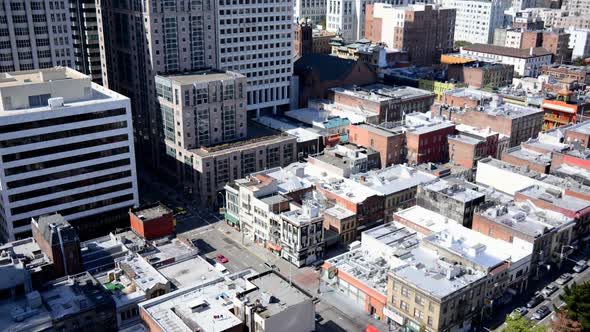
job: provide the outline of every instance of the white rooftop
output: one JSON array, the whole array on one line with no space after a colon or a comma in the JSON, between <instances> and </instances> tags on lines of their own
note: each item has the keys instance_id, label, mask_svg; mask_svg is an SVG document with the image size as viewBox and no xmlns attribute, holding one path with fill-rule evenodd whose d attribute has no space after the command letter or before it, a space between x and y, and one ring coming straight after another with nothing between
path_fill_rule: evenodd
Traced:
<instances>
[{"instance_id":1,"label":"white rooftop","mask_svg":"<svg viewBox=\"0 0 590 332\"><path fill-rule=\"evenodd\" d=\"M239 293L253 288L254 287L243 278L254 273L251 269L233 275L199 284L194 284L190 287L178 290L141 303L140 306L150 318L154 320L162 331L177 332L192 332L198 330L205 332L223 331L242 324L241 320L229 310L234 308L232 299Z\"/></svg>"},{"instance_id":2,"label":"white rooftop","mask_svg":"<svg viewBox=\"0 0 590 332\"><path fill-rule=\"evenodd\" d=\"M292 136L296 137L298 143L305 142L317 139L321 137L320 135L306 128L303 128L292 123L284 121L268 116L260 116L254 120L266 126L286 133Z\"/></svg>"},{"instance_id":3,"label":"white rooftop","mask_svg":"<svg viewBox=\"0 0 590 332\"><path fill-rule=\"evenodd\" d=\"M490 127L485 128L481 128L468 125L464 124L456 124L455 129L460 133L464 133L469 134L483 138L493 136L498 134L498 132L492 131Z\"/></svg>"},{"instance_id":4,"label":"white rooftop","mask_svg":"<svg viewBox=\"0 0 590 332\"><path fill-rule=\"evenodd\" d=\"M216 279L222 277L222 273L200 256L197 256L190 259L182 261L177 263L171 264L159 269L158 271L169 280L178 288L185 287L189 287L207 281Z\"/></svg>"},{"instance_id":5,"label":"white rooftop","mask_svg":"<svg viewBox=\"0 0 590 332\"><path fill-rule=\"evenodd\" d=\"M122 260L118 262L119 266L124 267L124 266L129 267L130 271L134 273L134 282L139 289L144 292L159 284L164 285L169 281L163 276L142 257L136 254L130 254Z\"/></svg>"},{"instance_id":6,"label":"white rooftop","mask_svg":"<svg viewBox=\"0 0 590 332\"><path fill-rule=\"evenodd\" d=\"M502 224L517 231L532 237L536 237L540 236L546 232L555 229L560 229L566 227L573 227L573 219L566 216L560 213L539 208L528 201L524 202L516 202L490 207L484 211L478 212L489 219Z\"/></svg>"},{"instance_id":7,"label":"white rooftop","mask_svg":"<svg viewBox=\"0 0 590 332\"><path fill-rule=\"evenodd\" d=\"M570 196L563 196L562 192L556 192L543 187L537 186L531 186L518 192L521 194L532 198L539 199L564 209L564 213L571 212L580 212L585 209L590 208L590 202L576 197ZM570 217L575 217L575 214L571 214Z\"/></svg>"},{"instance_id":8,"label":"white rooftop","mask_svg":"<svg viewBox=\"0 0 590 332\"><path fill-rule=\"evenodd\" d=\"M324 213L333 216L338 219L342 220L343 219L349 218L356 215L355 213L338 205L334 205L334 206L330 208L325 210Z\"/></svg>"},{"instance_id":9,"label":"white rooftop","mask_svg":"<svg viewBox=\"0 0 590 332\"><path fill-rule=\"evenodd\" d=\"M474 200L485 196L485 194L471 189L461 185L457 183L450 182L442 179L438 179L438 180L424 185L423 188L427 190L432 191L443 193L447 196L462 202L466 202Z\"/></svg>"},{"instance_id":10,"label":"white rooftop","mask_svg":"<svg viewBox=\"0 0 590 332\"><path fill-rule=\"evenodd\" d=\"M352 175L352 179L378 192L382 195L388 195L415 187L421 184L427 183L435 180L436 176L402 165L394 165L383 169L370 171L365 173Z\"/></svg>"},{"instance_id":11,"label":"white rooftop","mask_svg":"<svg viewBox=\"0 0 590 332\"><path fill-rule=\"evenodd\" d=\"M363 88L351 87L337 87L331 89L333 92L350 96L357 98L366 100L374 102L380 102L393 99L392 97L386 96L362 89Z\"/></svg>"},{"instance_id":12,"label":"white rooftop","mask_svg":"<svg viewBox=\"0 0 590 332\"><path fill-rule=\"evenodd\" d=\"M297 162L284 167L279 167L270 169L255 173L252 174L264 174L272 178L277 180L278 192L284 194L296 191L303 189L310 188L313 184L305 173L305 169L309 164Z\"/></svg>"},{"instance_id":13,"label":"white rooftop","mask_svg":"<svg viewBox=\"0 0 590 332\"><path fill-rule=\"evenodd\" d=\"M551 163L551 153L542 153L529 149L525 148L521 146L517 146L503 152L520 159L526 160L533 163L543 165L547 165Z\"/></svg>"}]
</instances>

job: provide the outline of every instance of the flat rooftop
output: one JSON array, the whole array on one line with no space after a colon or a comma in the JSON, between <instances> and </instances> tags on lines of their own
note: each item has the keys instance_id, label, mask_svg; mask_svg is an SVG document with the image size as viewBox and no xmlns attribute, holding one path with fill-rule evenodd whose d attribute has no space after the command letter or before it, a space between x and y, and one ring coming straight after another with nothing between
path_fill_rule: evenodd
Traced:
<instances>
[{"instance_id":1,"label":"flat rooftop","mask_svg":"<svg viewBox=\"0 0 590 332\"><path fill-rule=\"evenodd\" d=\"M590 121L586 121L581 123L575 124L566 129L566 131L572 131L578 133L584 134L586 135L590 135Z\"/></svg>"},{"instance_id":2,"label":"flat rooftop","mask_svg":"<svg viewBox=\"0 0 590 332\"><path fill-rule=\"evenodd\" d=\"M401 135L403 134L401 130L399 131L390 130L381 128L377 126L363 123L356 125L358 127L381 136L387 137L391 137Z\"/></svg>"},{"instance_id":3,"label":"flat rooftop","mask_svg":"<svg viewBox=\"0 0 590 332\"><path fill-rule=\"evenodd\" d=\"M590 202L576 197L568 196L564 196L561 192L557 192L540 186L532 186L517 192L523 195L529 197L547 202L557 207L564 209L564 213L571 212L567 214L573 218L577 212L580 212L586 209L590 208Z\"/></svg>"},{"instance_id":4,"label":"flat rooftop","mask_svg":"<svg viewBox=\"0 0 590 332\"><path fill-rule=\"evenodd\" d=\"M445 196L461 202L468 202L479 199L485 196L483 193L476 191L457 182L452 182L440 179L437 179L436 181L428 183L423 185L422 188L426 190L440 193L445 195Z\"/></svg>"},{"instance_id":5,"label":"flat rooftop","mask_svg":"<svg viewBox=\"0 0 590 332\"><path fill-rule=\"evenodd\" d=\"M376 250L372 250L365 242L361 242L361 248L350 251L327 260L327 263L357 280L368 287L383 295L387 294L387 273L393 268L403 264L402 257L406 255L414 248L418 245L418 239L415 232L405 228L396 227L391 224L385 224L364 232L363 233L363 238L368 236L381 244L391 254L385 257L380 255Z\"/></svg>"},{"instance_id":6,"label":"flat rooftop","mask_svg":"<svg viewBox=\"0 0 590 332\"><path fill-rule=\"evenodd\" d=\"M297 143L305 142L318 139L322 136L318 134L293 122L288 120L275 117L266 116L262 116L254 120L254 121L271 128L280 131L297 138Z\"/></svg>"},{"instance_id":7,"label":"flat rooftop","mask_svg":"<svg viewBox=\"0 0 590 332\"><path fill-rule=\"evenodd\" d=\"M322 205L318 201L308 200L303 202L303 205L301 209L294 209L281 213L281 217L291 223L298 226L309 224L315 221L322 220L324 216L319 212L324 209Z\"/></svg>"},{"instance_id":8,"label":"flat rooftop","mask_svg":"<svg viewBox=\"0 0 590 332\"><path fill-rule=\"evenodd\" d=\"M453 140L467 144L474 145L476 145L484 141L482 139L474 138L475 137L459 134L455 135L447 135L448 139Z\"/></svg>"},{"instance_id":9,"label":"flat rooftop","mask_svg":"<svg viewBox=\"0 0 590 332\"><path fill-rule=\"evenodd\" d=\"M306 301L312 301L313 297L309 294L293 284L286 278L273 271L269 271L249 278L248 281L253 284L256 288L252 290L244 292L238 295L242 299L247 298L252 303L259 301L262 305L264 309L256 313L263 317L267 318L282 312L290 308Z\"/></svg>"},{"instance_id":10,"label":"flat rooftop","mask_svg":"<svg viewBox=\"0 0 590 332\"><path fill-rule=\"evenodd\" d=\"M542 209L527 201L523 202L516 202L500 205L493 206L479 212L479 214L497 223L499 223L516 231L527 235L534 238L538 237L553 229L557 229L570 226L573 227L573 219L566 216L560 213Z\"/></svg>"},{"instance_id":11,"label":"flat rooftop","mask_svg":"<svg viewBox=\"0 0 590 332\"><path fill-rule=\"evenodd\" d=\"M0 73L0 89L7 87L22 86L43 83L49 83L52 81L75 80L88 80L90 77L67 67L52 67L52 68L28 70L23 71L7 72Z\"/></svg>"},{"instance_id":12,"label":"flat rooftop","mask_svg":"<svg viewBox=\"0 0 590 332\"><path fill-rule=\"evenodd\" d=\"M52 317L49 311L43 303L38 306L31 303L27 298L15 300L8 300L0 302L0 312L5 313L0 316L0 331L40 331L51 330L53 327ZM41 296L35 290L34 292L27 294L27 296L32 298ZM19 321L16 321L16 317Z\"/></svg>"},{"instance_id":13,"label":"flat rooftop","mask_svg":"<svg viewBox=\"0 0 590 332\"><path fill-rule=\"evenodd\" d=\"M434 97L434 93L426 90L411 87L407 86L390 86L382 84L376 83L378 84L367 85L362 87L362 89L376 93L385 96L389 97L398 98L402 100L402 101L417 98L430 97Z\"/></svg>"},{"instance_id":14,"label":"flat rooftop","mask_svg":"<svg viewBox=\"0 0 590 332\"><path fill-rule=\"evenodd\" d=\"M531 138L525 142L524 143L525 145L542 150L544 150L548 152L562 152L568 149L570 147L566 144L556 142L552 142L548 140L544 140L537 138Z\"/></svg>"},{"instance_id":15,"label":"flat rooftop","mask_svg":"<svg viewBox=\"0 0 590 332\"><path fill-rule=\"evenodd\" d=\"M351 178L357 182L376 191L381 195L388 195L406 190L416 186L433 181L437 178L430 174L402 165L393 165L382 169L369 171L369 172L352 175Z\"/></svg>"},{"instance_id":16,"label":"flat rooftop","mask_svg":"<svg viewBox=\"0 0 590 332\"><path fill-rule=\"evenodd\" d=\"M175 238L170 240L166 239L154 241L155 245L149 247L143 250L141 254L152 266L159 267L183 258L193 257L198 255L198 250L185 244L178 239Z\"/></svg>"},{"instance_id":17,"label":"flat rooftop","mask_svg":"<svg viewBox=\"0 0 590 332\"><path fill-rule=\"evenodd\" d=\"M315 127L325 128L327 129L334 128L342 126L347 126L351 123L348 119L332 115L330 115L326 110L320 110L312 108L302 108L285 112L285 116Z\"/></svg>"},{"instance_id":18,"label":"flat rooftop","mask_svg":"<svg viewBox=\"0 0 590 332\"><path fill-rule=\"evenodd\" d=\"M223 276L223 274L203 258L199 256L195 256L195 257L162 267L158 269L158 272L162 274L165 278L169 280L178 288L189 287L201 283L201 284L205 281L213 280Z\"/></svg>"},{"instance_id":19,"label":"flat rooftop","mask_svg":"<svg viewBox=\"0 0 590 332\"><path fill-rule=\"evenodd\" d=\"M239 293L255 287L242 278L255 274L254 270L246 270L224 277L198 284L172 292L144 302L140 303L140 309L154 321L162 331L177 332L191 332L199 330L206 332L224 331L242 324L241 320L233 314L233 299ZM220 317L214 319L216 315Z\"/></svg>"},{"instance_id":20,"label":"flat rooftop","mask_svg":"<svg viewBox=\"0 0 590 332\"><path fill-rule=\"evenodd\" d=\"M509 163L504 161L489 157L490 158L485 158L478 161L478 163L484 163L499 169L501 169L525 176L535 179L540 179L543 175L535 171L529 170L528 167L515 165Z\"/></svg>"},{"instance_id":21,"label":"flat rooftop","mask_svg":"<svg viewBox=\"0 0 590 332\"><path fill-rule=\"evenodd\" d=\"M134 282L137 288L145 292L158 284L165 285L169 281L145 260L145 259L138 255L132 254L120 261L118 263L121 269L129 276L133 276Z\"/></svg>"},{"instance_id":22,"label":"flat rooftop","mask_svg":"<svg viewBox=\"0 0 590 332\"><path fill-rule=\"evenodd\" d=\"M180 85L191 85L194 83L200 83L232 79L241 78L245 78L245 76L239 73L230 71L225 71L214 69L210 69L206 70L189 72L178 75L173 75L157 76L166 79L167 79L176 83Z\"/></svg>"},{"instance_id":23,"label":"flat rooftop","mask_svg":"<svg viewBox=\"0 0 590 332\"><path fill-rule=\"evenodd\" d=\"M330 90L337 94L342 94L356 98L373 102L382 102L393 99L392 97L379 94L357 87L338 87L330 89Z\"/></svg>"},{"instance_id":24,"label":"flat rooftop","mask_svg":"<svg viewBox=\"0 0 590 332\"><path fill-rule=\"evenodd\" d=\"M195 149L189 151L200 157L213 157L244 150L255 147L263 146L269 144L273 144L285 142L291 140L296 140L295 138L287 134L276 131L264 126L249 122L248 125L248 137L243 140Z\"/></svg>"},{"instance_id":25,"label":"flat rooftop","mask_svg":"<svg viewBox=\"0 0 590 332\"><path fill-rule=\"evenodd\" d=\"M352 180L343 178L328 178L322 180L319 184L320 188L351 202L358 204L364 202L368 197L381 195L381 193L376 190Z\"/></svg>"},{"instance_id":26,"label":"flat rooftop","mask_svg":"<svg viewBox=\"0 0 590 332\"><path fill-rule=\"evenodd\" d=\"M443 298L473 284L487 277L485 273L479 271L468 270L464 268L446 260L442 257L437 256L437 252L422 247L418 247L412 250L412 255L403 262L406 263L392 270L391 274L436 298Z\"/></svg>"},{"instance_id":27,"label":"flat rooftop","mask_svg":"<svg viewBox=\"0 0 590 332\"><path fill-rule=\"evenodd\" d=\"M250 176L265 175L274 179L277 181L278 193L285 194L313 187L313 182L308 177L304 171L308 164L297 162L288 165L288 166L269 169L254 173Z\"/></svg>"},{"instance_id":28,"label":"flat rooftop","mask_svg":"<svg viewBox=\"0 0 590 332\"><path fill-rule=\"evenodd\" d=\"M529 149L525 148L521 146L516 146L508 149L503 152L505 155L509 155L519 159L528 161L528 162L536 164L545 166L549 166L551 162L551 153L542 153Z\"/></svg>"},{"instance_id":29,"label":"flat rooftop","mask_svg":"<svg viewBox=\"0 0 590 332\"><path fill-rule=\"evenodd\" d=\"M132 213L142 220L150 220L154 219L159 218L167 214L171 214L172 210L162 204L158 203L142 207L135 208L131 210Z\"/></svg>"},{"instance_id":30,"label":"flat rooftop","mask_svg":"<svg viewBox=\"0 0 590 332\"><path fill-rule=\"evenodd\" d=\"M455 128L458 132L462 134L471 135L477 137L485 138L497 135L499 135L499 133L494 131L492 131L490 127L485 128L481 128L468 125L464 124L456 124Z\"/></svg>"},{"instance_id":31,"label":"flat rooftop","mask_svg":"<svg viewBox=\"0 0 590 332\"><path fill-rule=\"evenodd\" d=\"M338 205L334 205L333 207L329 208L324 211L324 214L327 214L333 216L338 219L341 220L352 217L356 215L355 213L345 208Z\"/></svg>"}]
</instances>

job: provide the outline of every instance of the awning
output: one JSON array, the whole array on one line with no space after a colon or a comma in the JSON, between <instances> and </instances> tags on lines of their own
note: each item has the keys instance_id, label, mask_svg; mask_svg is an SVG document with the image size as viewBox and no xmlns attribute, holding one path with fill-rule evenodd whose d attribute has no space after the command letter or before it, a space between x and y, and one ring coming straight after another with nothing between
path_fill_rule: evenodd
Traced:
<instances>
[{"instance_id":1,"label":"awning","mask_svg":"<svg viewBox=\"0 0 590 332\"><path fill-rule=\"evenodd\" d=\"M227 213L224 214L225 219L229 221L235 225L237 225L239 224L239 220L231 215Z\"/></svg>"},{"instance_id":2,"label":"awning","mask_svg":"<svg viewBox=\"0 0 590 332\"><path fill-rule=\"evenodd\" d=\"M281 251L283 249L280 246L272 244L271 242L267 241L266 246L267 244L267 247L273 250L277 251Z\"/></svg>"},{"instance_id":3,"label":"awning","mask_svg":"<svg viewBox=\"0 0 590 332\"><path fill-rule=\"evenodd\" d=\"M365 332L379 332L379 330L375 327L371 325L370 325L366 328Z\"/></svg>"}]
</instances>

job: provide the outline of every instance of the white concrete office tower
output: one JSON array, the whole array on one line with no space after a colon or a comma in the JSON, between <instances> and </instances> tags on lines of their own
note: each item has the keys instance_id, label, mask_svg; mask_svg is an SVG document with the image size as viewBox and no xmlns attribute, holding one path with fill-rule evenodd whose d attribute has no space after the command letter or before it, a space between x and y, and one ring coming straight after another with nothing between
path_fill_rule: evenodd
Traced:
<instances>
[{"instance_id":1,"label":"white concrete office tower","mask_svg":"<svg viewBox=\"0 0 590 332\"><path fill-rule=\"evenodd\" d=\"M483 0L437 0L437 3L445 7L452 8L456 8L455 32L454 37L455 42L460 41L465 41L473 43L493 44L494 29L503 27L504 19L504 10L510 6L509 2L504 0L493 0L489 1Z\"/></svg>"},{"instance_id":2,"label":"white concrete office tower","mask_svg":"<svg viewBox=\"0 0 590 332\"><path fill-rule=\"evenodd\" d=\"M47 68L58 65L67 66L73 66L74 58L72 35L68 4L66 0L54 1L47 1L11 0L0 3L0 72Z\"/></svg>"},{"instance_id":3,"label":"white concrete office tower","mask_svg":"<svg viewBox=\"0 0 590 332\"><path fill-rule=\"evenodd\" d=\"M69 221L82 219L87 220L91 217L118 211L125 213L129 208L138 204L138 197L130 105L129 99L92 82L90 77L68 68L57 67L48 69L3 73L0 74L0 201L0 238L7 240L29 236L31 219L45 214L60 213Z\"/></svg>"},{"instance_id":4,"label":"white concrete office tower","mask_svg":"<svg viewBox=\"0 0 590 332\"><path fill-rule=\"evenodd\" d=\"M218 0L218 11L217 26L219 39L217 48L218 68L238 72L247 76L248 80L247 98L249 111L275 110L279 107L288 110L290 99L290 84L293 68L292 58L293 24L293 0Z\"/></svg>"},{"instance_id":5,"label":"white concrete office tower","mask_svg":"<svg viewBox=\"0 0 590 332\"><path fill-rule=\"evenodd\" d=\"M98 29L95 0L69 0L70 17L72 25L72 35L75 59L74 65L76 70L91 76L92 80L98 84L102 84L102 72L100 54L100 48L98 34Z\"/></svg>"},{"instance_id":6,"label":"white concrete office tower","mask_svg":"<svg viewBox=\"0 0 590 332\"><path fill-rule=\"evenodd\" d=\"M569 28L564 31L570 34L569 43L568 47L572 49L572 59L575 59L579 57L584 58L590 55L590 29L583 29Z\"/></svg>"},{"instance_id":7,"label":"white concrete office tower","mask_svg":"<svg viewBox=\"0 0 590 332\"><path fill-rule=\"evenodd\" d=\"M406 5L415 2L407 0L327 0L326 26L326 30L340 34L344 40L352 42L364 38L366 7L367 4L377 3L382 3L396 5Z\"/></svg>"},{"instance_id":8,"label":"white concrete office tower","mask_svg":"<svg viewBox=\"0 0 590 332\"><path fill-rule=\"evenodd\" d=\"M299 19L300 20L304 18L311 22L312 26L324 24L326 17L327 4L327 0L294 0L294 9L293 16L295 20ZM325 29L325 25L323 28Z\"/></svg>"}]
</instances>

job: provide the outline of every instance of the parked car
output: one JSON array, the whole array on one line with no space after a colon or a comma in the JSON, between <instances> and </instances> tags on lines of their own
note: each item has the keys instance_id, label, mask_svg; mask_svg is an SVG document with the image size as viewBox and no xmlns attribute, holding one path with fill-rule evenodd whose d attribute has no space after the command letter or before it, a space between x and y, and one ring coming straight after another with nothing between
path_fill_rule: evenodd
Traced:
<instances>
[{"instance_id":1,"label":"parked car","mask_svg":"<svg viewBox=\"0 0 590 332\"><path fill-rule=\"evenodd\" d=\"M544 306L539 307L532 316L532 318L536 320L540 320L547 316L547 315L551 313L551 310L546 305L542 305Z\"/></svg>"},{"instance_id":2,"label":"parked car","mask_svg":"<svg viewBox=\"0 0 590 332\"><path fill-rule=\"evenodd\" d=\"M555 293L558 289L558 287L554 284L552 283L543 288L541 292L545 297L549 297L551 294Z\"/></svg>"},{"instance_id":3,"label":"parked car","mask_svg":"<svg viewBox=\"0 0 590 332\"><path fill-rule=\"evenodd\" d=\"M521 316L524 316L528 313L528 309L525 307L517 307L513 312L513 314L517 314Z\"/></svg>"},{"instance_id":4,"label":"parked car","mask_svg":"<svg viewBox=\"0 0 590 332\"><path fill-rule=\"evenodd\" d=\"M579 273L583 271L588 267L587 262L586 260L581 260L577 262L573 269L574 272Z\"/></svg>"},{"instance_id":5,"label":"parked car","mask_svg":"<svg viewBox=\"0 0 590 332\"><path fill-rule=\"evenodd\" d=\"M526 307L530 309L535 307L539 304L544 301L544 299L542 295L538 294L532 297L530 301L526 303Z\"/></svg>"},{"instance_id":6,"label":"parked car","mask_svg":"<svg viewBox=\"0 0 590 332\"><path fill-rule=\"evenodd\" d=\"M567 273L563 273L556 281L556 283L559 285L563 285L570 281L573 278L571 274Z\"/></svg>"},{"instance_id":7,"label":"parked car","mask_svg":"<svg viewBox=\"0 0 590 332\"><path fill-rule=\"evenodd\" d=\"M266 262L265 261L264 266L271 270L277 270L278 272L278 269L276 265L272 263L268 262Z\"/></svg>"},{"instance_id":8,"label":"parked car","mask_svg":"<svg viewBox=\"0 0 590 332\"><path fill-rule=\"evenodd\" d=\"M217 254L215 258L217 262L222 263L227 263L228 261L228 260L225 256L221 254Z\"/></svg>"}]
</instances>

